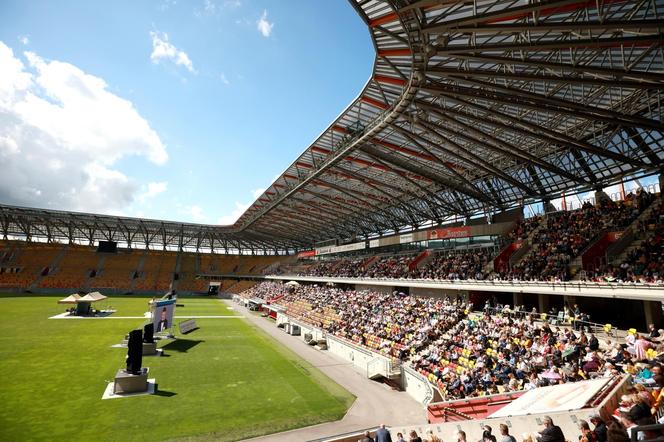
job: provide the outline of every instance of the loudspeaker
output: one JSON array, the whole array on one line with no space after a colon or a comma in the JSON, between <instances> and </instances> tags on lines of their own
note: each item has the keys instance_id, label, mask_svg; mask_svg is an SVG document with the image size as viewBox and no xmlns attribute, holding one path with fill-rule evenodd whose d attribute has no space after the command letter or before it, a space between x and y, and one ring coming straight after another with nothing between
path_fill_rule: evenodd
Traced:
<instances>
[{"instance_id":1,"label":"loudspeaker","mask_svg":"<svg viewBox=\"0 0 664 442\"><path fill-rule=\"evenodd\" d=\"M154 336L153 338L154 330L154 325L153 323L149 323L144 326L143 338L143 342L148 343L153 343L154 341Z\"/></svg>"},{"instance_id":2,"label":"loudspeaker","mask_svg":"<svg viewBox=\"0 0 664 442\"><path fill-rule=\"evenodd\" d=\"M215 296L219 293L218 292L219 286L215 285L213 287L211 284L208 288L208 295Z\"/></svg>"},{"instance_id":3,"label":"loudspeaker","mask_svg":"<svg viewBox=\"0 0 664 442\"><path fill-rule=\"evenodd\" d=\"M127 365L126 372L134 374L141 374L142 358L142 330L138 329L136 330L132 330L129 334L127 358Z\"/></svg>"}]
</instances>

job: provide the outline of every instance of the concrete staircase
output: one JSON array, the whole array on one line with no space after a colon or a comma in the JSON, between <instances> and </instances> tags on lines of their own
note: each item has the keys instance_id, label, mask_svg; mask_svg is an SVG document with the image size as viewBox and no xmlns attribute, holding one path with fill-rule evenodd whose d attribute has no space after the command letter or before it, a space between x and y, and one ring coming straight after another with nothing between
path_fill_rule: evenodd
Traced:
<instances>
[{"instance_id":1,"label":"concrete staircase","mask_svg":"<svg viewBox=\"0 0 664 442\"><path fill-rule=\"evenodd\" d=\"M95 267L96 275L94 278L89 275L83 285L83 289L86 291L90 291L91 287L94 287L95 277L99 276L103 273L103 269L105 262L107 256L100 252L98 261Z\"/></svg>"},{"instance_id":2,"label":"concrete staircase","mask_svg":"<svg viewBox=\"0 0 664 442\"><path fill-rule=\"evenodd\" d=\"M179 277L180 275L182 260L182 253L184 252L179 251L176 258L176 263L175 267L174 274L178 274ZM177 280L173 279L171 285L171 289L173 290L177 290L178 288L179 279Z\"/></svg>"},{"instance_id":3,"label":"concrete staircase","mask_svg":"<svg viewBox=\"0 0 664 442\"><path fill-rule=\"evenodd\" d=\"M143 272L144 266L148 253L148 249L144 249L136 269L135 270L138 274L138 278L132 279L132 282L130 288L130 292L134 292L137 282L142 278L144 278Z\"/></svg>"},{"instance_id":4,"label":"concrete staircase","mask_svg":"<svg viewBox=\"0 0 664 442\"><path fill-rule=\"evenodd\" d=\"M532 251L534 243L534 238L546 225L547 218L548 217L544 216L541 221L539 226L532 230L524 240L521 247L513 253L510 257L508 261L508 265L510 268L518 264ZM493 266L493 260L490 265Z\"/></svg>"}]
</instances>

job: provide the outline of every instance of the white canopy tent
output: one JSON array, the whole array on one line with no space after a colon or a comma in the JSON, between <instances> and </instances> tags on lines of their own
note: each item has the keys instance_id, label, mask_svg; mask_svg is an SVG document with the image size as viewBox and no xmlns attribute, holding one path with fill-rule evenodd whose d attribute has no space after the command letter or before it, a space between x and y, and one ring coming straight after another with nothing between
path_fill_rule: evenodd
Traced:
<instances>
[{"instance_id":1,"label":"white canopy tent","mask_svg":"<svg viewBox=\"0 0 664 442\"><path fill-rule=\"evenodd\" d=\"M69 296L58 301L58 304L74 304L78 303L81 298L81 296L77 294L71 294Z\"/></svg>"}]
</instances>

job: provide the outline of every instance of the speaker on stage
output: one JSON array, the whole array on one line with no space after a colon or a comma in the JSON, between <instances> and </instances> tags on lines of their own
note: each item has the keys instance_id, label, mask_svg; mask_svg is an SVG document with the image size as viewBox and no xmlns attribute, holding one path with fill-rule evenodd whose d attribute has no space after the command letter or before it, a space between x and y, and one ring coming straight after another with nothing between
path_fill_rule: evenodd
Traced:
<instances>
[{"instance_id":1,"label":"speaker on stage","mask_svg":"<svg viewBox=\"0 0 664 442\"><path fill-rule=\"evenodd\" d=\"M134 374L141 374L142 356L142 348L143 344L142 339L142 330L138 329L136 330L132 330L129 334L127 358L127 365L126 372Z\"/></svg>"},{"instance_id":2,"label":"speaker on stage","mask_svg":"<svg viewBox=\"0 0 664 442\"><path fill-rule=\"evenodd\" d=\"M143 342L148 343L153 343L154 341L154 325L153 323L149 323L144 326L143 333Z\"/></svg>"}]
</instances>

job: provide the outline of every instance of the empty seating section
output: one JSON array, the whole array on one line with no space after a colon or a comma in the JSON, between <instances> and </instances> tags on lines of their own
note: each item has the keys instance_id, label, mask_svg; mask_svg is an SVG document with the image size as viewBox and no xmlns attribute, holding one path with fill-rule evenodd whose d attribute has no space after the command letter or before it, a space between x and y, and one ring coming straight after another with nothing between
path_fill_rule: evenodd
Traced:
<instances>
[{"instance_id":1,"label":"empty seating section","mask_svg":"<svg viewBox=\"0 0 664 442\"><path fill-rule=\"evenodd\" d=\"M240 293L252 287L258 283L257 281L242 280L230 285L224 289L225 292L234 293Z\"/></svg>"},{"instance_id":2,"label":"empty seating section","mask_svg":"<svg viewBox=\"0 0 664 442\"><path fill-rule=\"evenodd\" d=\"M26 289L46 272L52 263L65 246L61 244L29 243L18 241L1 241L0 248L3 252L0 258L0 287L13 287Z\"/></svg>"},{"instance_id":3,"label":"empty seating section","mask_svg":"<svg viewBox=\"0 0 664 442\"><path fill-rule=\"evenodd\" d=\"M182 253L180 257L180 264L179 269L177 272L178 277L176 286L178 291L190 291L199 292L206 291L208 286L208 281L206 280L196 278L198 273L202 257L194 253Z\"/></svg>"},{"instance_id":4,"label":"empty seating section","mask_svg":"<svg viewBox=\"0 0 664 442\"><path fill-rule=\"evenodd\" d=\"M49 274L41 279L38 284L38 288L68 288L74 290L84 290L86 282L92 271L96 269L99 259L96 248L87 246L70 245L60 261Z\"/></svg>"},{"instance_id":5,"label":"empty seating section","mask_svg":"<svg viewBox=\"0 0 664 442\"><path fill-rule=\"evenodd\" d=\"M170 290L177 259L177 253L171 252L148 250L144 259L143 266L135 282L134 291L146 291L160 293Z\"/></svg>"},{"instance_id":6,"label":"empty seating section","mask_svg":"<svg viewBox=\"0 0 664 442\"><path fill-rule=\"evenodd\" d=\"M217 255L201 254L201 266L200 273L204 273L218 275L226 275L230 274L243 275L260 275L264 269L275 263L282 257L276 256L232 255Z\"/></svg>"},{"instance_id":7,"label":"empty seating section","mask_svg":"<svg viewBox=\"0 0 664 442\"><path fill-rule=\"evenodd\" d=\"M266 267L275 263L281 257L263 256L233 256L187 253L180 253L179 271L176 272L178 252L137 249L119 249L117 254L96 252L96 247L79 245L50 244L20 241L0 241L0 287L26 290L32 285L39 289L63 289L77 291L86 291L94 289L110 289L135 292L163 293L172 289L174 274L178 274L176 290L186 292L206 292L211 278L199 278L198 274L234 274L259 274ZM221 291L226 291L230 288L241 291L253 286L255 282L222 277Z\"/></svg>"},{"instance_id":8,"label":"empty seating section","mask_svg":"<svg viewBox=\"0 0 664 442\"><path fill-rule=\"evenodd\" d=\"M100 254L103 261L101 268L96 270L96 276L89 281L91 288L111 288L125 290L130 290L137 272L139 263L143 252L142 250L136 250L124 249L115 254Z\"/></svg>"}]
</instances>

